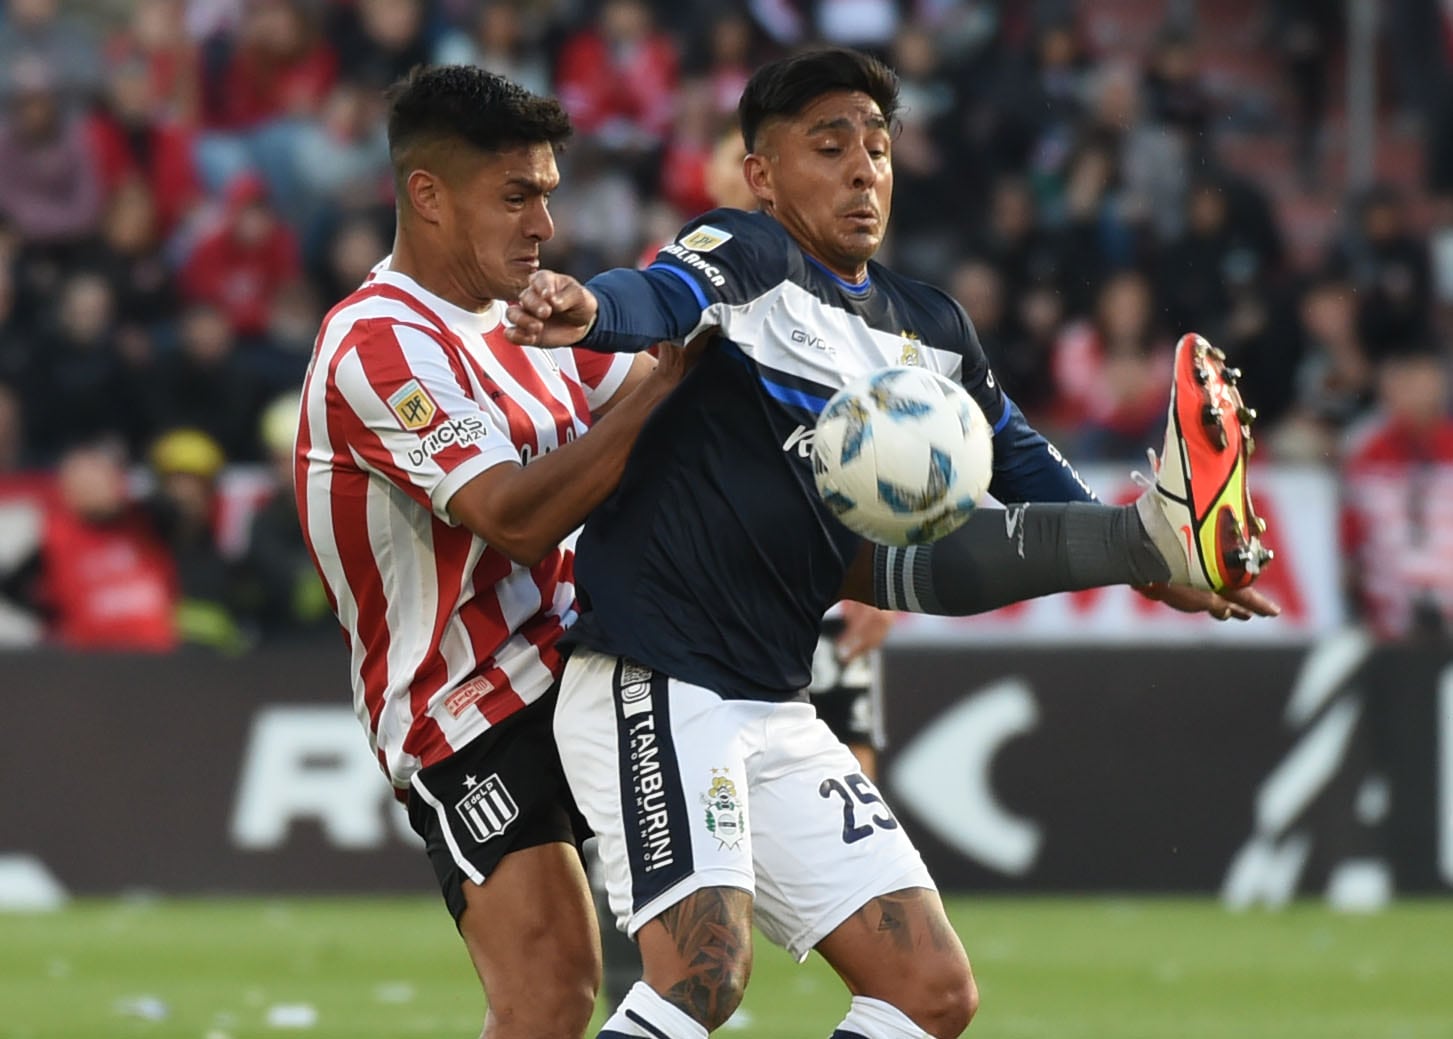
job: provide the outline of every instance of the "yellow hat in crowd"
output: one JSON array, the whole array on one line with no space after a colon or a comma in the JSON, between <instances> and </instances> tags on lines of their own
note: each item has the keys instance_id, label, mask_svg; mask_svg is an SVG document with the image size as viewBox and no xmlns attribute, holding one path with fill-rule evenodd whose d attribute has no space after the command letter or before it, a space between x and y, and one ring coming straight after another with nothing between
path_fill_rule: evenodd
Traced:
<instances>
[{"instance_id":1,"label":"yellow hat in crowd","mask_svg":"<svg viewBox=\"0 0 1453 1039\"><path fill-rule=\"evenodd\" d=\"M188 474L211 480L223 468L226 460L222 449L212 437L199 429L181 428L164 433L154 444L150 454L151 465L158 474Z\"/></svg>"}]
</instances>

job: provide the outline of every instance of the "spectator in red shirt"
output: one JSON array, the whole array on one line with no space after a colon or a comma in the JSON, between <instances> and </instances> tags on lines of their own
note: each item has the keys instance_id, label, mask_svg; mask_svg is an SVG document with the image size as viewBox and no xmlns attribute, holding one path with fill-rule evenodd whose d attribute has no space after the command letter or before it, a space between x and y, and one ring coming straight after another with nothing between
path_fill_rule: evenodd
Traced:
<instances>
[{"instance_id":1,"label":"spectator in red shirt","mask_svg":"<svg viewBox=\"0 0 1453 1039\"><path fill-rule=\"evenodd\" d=\"M1403 348L1385 356L1378 366L1376 412L1350 440L1343 462L1343 533L1350 588L1361 616L1379 636L1396 639L1453 634L1453 419L1449 415L1449 378L1446 359L1426 348Z\"/></svg>"},{"instance_id":2,"label":"spectator in red shirt","mask_svg":"<svg viewBox=\"0 0 1453 1039\"><path fill-rule=\"evenodd\" d=\"M167 237L196 202L200 191L192 158L193 138L187 126L159 114L151 75L141 58L125 58L116 63L108 76L106 100L95 108L87 122L88 135L96 160L105 194L110 200L125 181L136 179L145 183L155 204L160 234Z\"/></svg>"},{"instance_id":3,"label":"spectator in red shirt","mask_svg":"<svg viewBox=\"0 0 1453 1039\"><path fill-rule=\"evenodd\" d=\"M660 147L671 126L677 80L678 55L672 39L655 28L649 8L640 0L606 0L596 26L578 33L568 40L559 58L557 91L578 132L611 150L630 153L650 152Z\"/></svg>"},{"instance_id":4,"label":"spectator in red shirt","mask_svg":"<svg viewBox=\"0 0 1453 1039\"><path fill-rule=\"evenodd\" d=\"M258 177L245 174L227 186L226 209L217 227L202 237L181 269L182 293L191 301L210 303L222 309L235 333L242 337L259 336L266 331L270 306L280 287L299 276L300 262L295 237L268 203L264 185Z\"/></svg>"},{"instance_id":5,"label":"spectator in red shirt","mask_svg":"<svg viewBox=\"0 0 1453 1039\"><path fill-rule=\"evenodd\" d=\"M243 172L252 171L263 176L275 205L295 224L305 215L290 208L296 199L296 145L307 120L317 115L337 76L337 58L332 48L318 35L301 0L255 0L247 6L234 49L215 81L208 84L204 109L205 131L197 141L196 160L205 187L213 193L221 190Z\"/></svg>"},{"instance_id":6,"label":"spectator in red shirt","mask_svg":"<svg viewBox=\"0 0 1453 1039\"><path fill-rule=\"evenodd\" d=\"M1171 345L1157 336L1150 283L1142 273L1127 270L1111 277L1100 292L1094 322L1076 322L1063 331L1055 347L1051 366L1057 394L1056 420L1077 443L1080 456L1102 458L1138 458L1164 424L1172 366Z\"/></svg>"},{"instance_id":7,"label":"spectator in red shirt","mask_svg":"<svg viewBox=\"0 0 1453 1039\"><path fill-rule=\"evenodd\" d=\"M715 122L709 85L702 79L686 85L680 95L674 134L662 157L660 186L663 199L674 207L683 220L716 207L707 188L707 172L712 160L716 143Z\"/></svg>"},{"instance_id":8,"label":"spectator in red shirt","mask_svg":"<svg viewBox=\"0 0 1453 1039\"><path fill-rule=\"evenodd\" d=\"M308 117L316 113L337 75L336 53L318 35L304 5L297 0L255 0L246 7L236 43L213 90L209 90L204 114L207 127L240 132L255 129L273 120L291 117Z\"/></svg>"},{"instance_id":9,"label":"spectator in red shirt","mask_svg":"<svg viewBox=\"0 0 1453 1039\"><path fill-rule=\"evenodd\" d=\"M128 502L125 473L118 459L108 449L89 446L74 449L62 459L58 475L58 500L47 514L41 550L37 599L48 620L48 637L70 648L165 651L176 647L176 576L170 557L144 515Z\"/></svg>"},{"instance_id":10,"label":"spectator in red shirt","mask_svg":"<svg viewBox=\"0 0 1453 1039\"><path fill-rule=\"evenodd\" d=\"M137 0L129 25L109 41L106 50L113 62L128 59L139 62L145 71L154 114L166 121L189 127L194 125L200 114L201 88L201 50L188 34L186 24L187 5L185 0Z\"/></svg>"}]
</instances>

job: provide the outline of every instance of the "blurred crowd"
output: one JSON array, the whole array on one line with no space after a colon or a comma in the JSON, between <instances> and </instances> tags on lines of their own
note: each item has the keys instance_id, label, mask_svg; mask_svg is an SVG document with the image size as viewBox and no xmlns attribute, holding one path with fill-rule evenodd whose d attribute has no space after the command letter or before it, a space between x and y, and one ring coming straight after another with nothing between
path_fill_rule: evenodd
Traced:
<instances>
[{"instance_id":1,"label":"blurred crowd","mask_svg":"<svg viewBox=\"0 0 1453 1039\"><path fill-rule=\"evenodd\" d=\"M892 234L882 260L948 289L967 307L1007 392L1076 460L1134 460L1161 437L1174 336L1194 328L1229 352L1262 416L1257 443L1272 460L1339 467L1348 491L1344 525L1353 597L1379 632L1392 636L1453 629L1453 431L1447 392L1453 284L1453 14L1439 0L1387 0L1380 8L1383 62L1378 125L1427 147L1412 181L1372 182L1351 193L1328 170L1328 140L1347 121L1338 92L1348 39L1344 3L1292 0L1199 5L1244 11L1245 49L1268 56L1277 81L1271 95L1206 71L1204 14L1195 3L1138 0L291 0L0 0L0 641L162 648L195 641L225 649L332 628L298 533L286 480L297 392L321 315L389 251L393 217L381 90L421 62L475 62L563 100L576 126L552 205L558 228L546 262L581 276L625 264L709 206L707 165L750 71L763 60L817 40L866 48L892 62L904 81ZM1281 194L1225 157L1235 144L1291 143L1284 178L1337 215L1321 242L1288 244ZM1134 47L1103 30L1108 11L1157 20Z\"/></svg>"}]
</instances>

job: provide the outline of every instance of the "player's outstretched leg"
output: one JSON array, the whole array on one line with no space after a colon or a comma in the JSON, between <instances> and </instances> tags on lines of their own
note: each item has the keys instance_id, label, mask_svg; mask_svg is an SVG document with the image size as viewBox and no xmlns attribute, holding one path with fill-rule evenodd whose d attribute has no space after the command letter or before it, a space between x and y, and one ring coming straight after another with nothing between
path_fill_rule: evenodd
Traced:
<instances>
[{"instance_id":1,"label":"player's outstretched leg","mask_svg":"<svg viewBox=\"0 0 1453 1039\"><path fill-rule=\"evenodd\" d=\"M1164 450L1158 461L1151 451L1155 483L1137 503L1143 523L1166 557L1175 583L1216 591L1244 587L1252 583L1273 554L1262 543L1265 524L1255 515L1247 480L1248 458L1254 446L1250 428L1256 413L1245 405L1235 384L1241 372L1226 365L1224 353L1196 334L1185 335L1177 342L1175 371Z\"/></svg>"},{"instance_id":2,"label":"player's outstretched leg","mask_svg":"<svg viewBox=\"0 0 1453 1039\"><path fill-rule=\"evenodd\" d=\"M815 947L840 975L854 997L850 1011L834 1034L834 1039L951 1039L963 1033L978 1008L978 994L966 953L948 921L937 892L924 888L909 888L873 898Z\"/></svg>"},{"instance_id":3,"label":"player's outstretched leg","mask_svg":"<svg viewBox=\"0 0 1453 1039\"><path fill-rule=\"evenodd\" d=\"M746 890L724 887L709 887L695 891L643 926L637 936L644 967L644 980L635 985L600 1032L601 1039L636 1037L647 1039L702 1039L723 1024L739 1006L751 969L752 896Z\"/></svg>"}]
</instances>

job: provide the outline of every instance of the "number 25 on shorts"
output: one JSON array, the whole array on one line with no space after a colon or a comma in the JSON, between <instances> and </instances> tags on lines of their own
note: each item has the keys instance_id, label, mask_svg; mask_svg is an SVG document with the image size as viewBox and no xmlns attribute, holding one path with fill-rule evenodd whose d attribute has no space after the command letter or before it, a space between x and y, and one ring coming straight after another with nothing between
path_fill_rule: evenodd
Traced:
<instances>
[{"instance_id":1,"label":"number 25 on shorts","mask_svg":"<svg viewBox=\"0 0 1453 1039\"><path fill-rule=\"evenodd\" d=\"M842 839L845 844L852 844L872 835L876 827L884 829L897 829L899 824L863 773L854 773L843 777L826 779L819 785L819 795L827 800L836 795L843 801L843 822ZM859 824L856 815L857 808L861 805L870 809L866 826Z\"/></svg>"}]
</instances>

